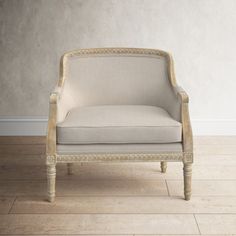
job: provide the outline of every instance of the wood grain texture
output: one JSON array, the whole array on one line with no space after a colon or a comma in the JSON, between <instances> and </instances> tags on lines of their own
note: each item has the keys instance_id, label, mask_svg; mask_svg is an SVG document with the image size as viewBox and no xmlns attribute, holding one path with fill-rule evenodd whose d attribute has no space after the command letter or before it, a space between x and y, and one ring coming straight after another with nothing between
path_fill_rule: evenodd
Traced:
<instances>
[{"instance_id":1,"label":"wood grain texture","mask_svg":"<svg viewBox=\"0 0 236 236\"><path fill-rule=\"evenodd\" d=\"M88 236L88 234L52 234L55 236L76 236L74 235L83 236ZM119 234L119 236L136 236L133 234ZM105 234L89 234L89 236L102 236ZM117 236L117 234L106 234L106 236ZM16 236L22 236L26 234L24 234L13 234ZM35 236L42 236L42 234L32 234ZM43 236L51 236L51 234L43 234ZM10 234L1 234L1 236L5 236ZM190 236L194 236L196 235L192 235Z\"/></svg>"},{"instance_id":2,"label":"wood grain texture","mask_svg":"<svg viewBox=\"0 0 236 236\"><path fill-rule=\"evenodd\" d=\"M236 164L236 160L235 155L229 155L219 154L219 156L216 152L215 154L195 154L195 161L194 166L199 165L213 166L213 167L218 166L235 166ZM213 149L215 148L213 147L212 147Z\"/></svg>"},{"instance_id":3,"label":"wood grain texture","mask_svg":"<svg viewBox=\"0 0 236 236\"><path fill-rule=\"evenodd\" d=\"M194 141L194 146L197 147L200 145L214 146L221 145L235 145L236 143L236 136L195 136L193 137Z\"/></svg>"},{"instance_id":4,"label":"wood grain texture","mask_svg":"<svg viewBox=\"0 0 236 236\"><path fill-rule=\"evenodd\" d=\"M40 165L41 167L43 163L45 166L45 159L46 161L45 155L36 155L32 154L27 155L21 154L5 154L1 155L0 153L0 164L1 166L16 165L20 168L20 165L22 169L24 165L25 166L31 165L35 166Z\"/></svg>"},{"instance_id":5,"label":"wood grain texture","mask_svg":"<svg viewBox=\"0 0 236 236\"><path fill-rule=\"evenodd\" d=\"M236 230L236 215L228 214L219 214L215 215L207 214L198 214L195 216L202 234L220 234L218 235L224 234L229 234L227 235L235 234Z\"/></svg>"},{"instance_id":6,"label":"wood grain texture","mask_svg":"<svg viewBox=\"0 0 236 236\"><path fill-rule=\"evenodd\" d=\"M57 201L52 204L45 202L43 195L38 197L18 197L15 201L10 213L33 214L65 214L69 213L78 214L100 214L98 213L107 214L151 214L177 214L182 213L186 214L207 213L217 214L224 213L236 214L236 197L214 196L204 197L192 197L192 200L186 204L186 202L182 200L182 197L154 196L86 196L64 197L57 197Z\"/></svg>"},{"instance_id":7,"label":"wood grain texture","mask_svg":"<svg viewBox=\"0 0 236 236\"><path fill-rule=\"evenodd\" d=\"M193 195L190 202L183 201L183 188L182 163L168 163L168 172L162 175L159 163L121 163L105 164L85 163L73 166L74 175L67 175L67 164L57 164L57 182L58 198L53 204L46 201L46 179L45 156L35 155L30 153L17 155L17 153L0 155L0 235L53 235L114 235L145 236L150 235L154 236L181 235L222 235L236 235L235 223L236 219L236 185L235 172L236 168L235 155L225 155L224 151L228 146L232 146L232 137L223 137L221 142L218 137L212 137L197 140L200 145L195 145L196 150L205 144L205 150L209 150L209 154L196 154L193 175ZM34 153L33 146L38 147L36 142L31 147ZM225 144L230 139L231 144ZM11 144L5 144L9 149ZM216 153L221 148L221 154ZM21 146L25 140L21 140Z\"/></svg>"},{"instance_id":8,"label":"wood grain texture","mask_svg":"<svg viewBox=\"0 0 236 236\"><path fill-rule=\"evenodd\" d=\"M90 180L85 180L73 181L69 180L65 181L57 181L57 192L58 196L89 195L148 195L167 196L168 194L165 181L161 180L153 181L155 180L142 180L129 180L125 181L121 180L96 180L98 181ZM0 181L0 196L44 196L46 189L46 181Z\"/></svg>"},{"instance_id":9,"label":"wood grain texture","mask_svg":"<svg viewBox=\"0 0 236 236\"><path fill-rule=\"evenodd\" d=\"M9 154L26 155L41 155L45 154L45 145L43 144L34 144L36 145L28 144L9 145L3 144L5 145L0 145L0 156L9 155Z\"/></svg>"},{"instance_id":10,"label":"wood grain texture","mask_svg":"<svg viewBox=\"0 0 236 236\"><path fill-rule=\"evenodd\" d=\"M88 234L53 234L55 236L76 236L74 235L83 236L88 236ZM133 234L119 234L119 236L136 236ZM104 234L89 234L89 236L104 236ZM117 236L117 234L106 234L106 236ZM16 236L22 236L26 234L24 234L13 234ZM32 234L35 236L42 236L42 234ZM43 234L43 236L51 236L52 234ZM5 236L10 234L1 234L1 236ZM196 235L192 235L190 236L194 236Z\"/></svg>"},{"instance_id":11,"label":"wood grain texture","mask_svg":"<svg viewBox=\"0 0 236 236\"><path fill-rule=\"evenodd\" d=\"M10 210L15 199L15 197L10 197L12 198L8 197L9 198L4 197L0 197L0 214L7 214Z\"/></svg>"},{"instance_id":12,"label":"wood grain texture","mask_svg":"<svg viewBox=\"0 0 236 236\"><path fill-rule=\"evenodd\" d=\"M0 145L11 145L18 144L16 145L25 144L32 144L30 145L37 144L41 144L45 145L46 143L46 137L44 136L0 136Z\"/></svg>"},{"instance_id":13,"label":"wood grain texture","mask_svg":"<svg viewBox=\"0 0 236 236\"><path fill-rule=\"evenodd\" d=\"M236 196L236 181L234 180L193 180L193 189L192 194L195 196ZM181 188L183 188L183 184L182 181L176 180L167 180L168 188L171 196L181 196Z\"/></svg>"},{"instance_id":14,"label":"wood grain texture","mask_svg":"<svg viewBox=\"0 0 236 236\"><path fill-rule=\"evenodd\" d=\"M197 155L215 155L213 154L222 155L235 155L236 153L236 145L227 145L223 144L225 145L211 145L213 146L207 145L200 145L196 148L195 146L194 153L195 151Z\"/></svg>"},{"instance_id":15,"label":"wood grain texture","mask_svg":"<svg viewBox=\"0 0 236 236\"><path fill-rule=\"evenodd\" d=\"M74 174L68 176L66 164L57 164L57 180L76 180L74 181L85 179L104 180L108 179L113 180L134 180L141 177L145 180L183 180L182 167L182 163L168 163L168 171L162 175L159 163L130 163L128 164L122 163L120 164L74 164L73 169ZM0 180L46 180L46 168L44 164L44 160L34 161L30 158L26 158L18 162L13 162L5 160L5 164L0 164ZM195 180L236 180L236 169L234 163L235 156L229 159L228 157L229 163L219 163L215 161L214 165L206 164L203 163L194 165L193 178Z\"/></svg>"},{"instance_id":16,"label":"wood grain texture","mask_svg":"<svg viewBox=\"0 0 236 236\"><path fill-rule=\"evenodd\" d=\"M197 234L198 232L194 217L191 215L173 214L175 215L167 214L152 214L142 215L132 214L116 215L111 214L107 215L99 214L85 214L81 215L77 214L54 215L46 214L41 215L27 214L20 215L14 214L16 215L0 215L0 234L77 234L78 232L82 234L106 234L171 234L176 233L183 234ZM169 227L170 224L173 227Z\"/></svg>"}]
</instances>

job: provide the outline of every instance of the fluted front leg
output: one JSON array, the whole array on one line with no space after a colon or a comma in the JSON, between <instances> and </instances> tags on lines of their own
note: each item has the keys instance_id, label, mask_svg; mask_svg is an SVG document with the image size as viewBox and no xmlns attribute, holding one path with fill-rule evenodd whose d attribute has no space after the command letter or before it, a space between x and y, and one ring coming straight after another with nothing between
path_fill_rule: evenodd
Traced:
<instances>
[{"instance_id":1,"label":"fluted front leg","mask_svg":"<svg viewBox=\"0 0 236 236\"><path fill-rule=\"evenodd\" d=\"M167 162L162 161L161 164L161 171L162 173L166 173L167 166Z\"/></svg>"},{"instance_id":2,"label":"fluted front leg","mask_svg":"<svg viewBox=\"0 0 236 236\"><path fill-rule=\"evenodd\" d=\"M50 164L48 165L47 166L47 186L48 200L49 202L53 202L55 199L55 192L56 176L56 165L54 164Z\"/></svg>"},{"instance_id":3,"label":"fluted front leg","mask_svg":"<svg viewBox=\"0 0 236 236\"><path fill-rule=\"evenodd\" d=\"M191 196L191 192L192 176L192 164L190 163L184 163L184 169L183 167L184 177L184 192L185 200L190 200Z\"/></svg>"},{"instance_id":4,"label":"fluted front leg","mask_svg":"<svg viewBox=\"0 0 236 236\"><path fill-rule=\"evenodd\" d=\"M72 175L73 173L73 163L67 163L67 171L68 175Z\"/></svg>"}]
</instances>

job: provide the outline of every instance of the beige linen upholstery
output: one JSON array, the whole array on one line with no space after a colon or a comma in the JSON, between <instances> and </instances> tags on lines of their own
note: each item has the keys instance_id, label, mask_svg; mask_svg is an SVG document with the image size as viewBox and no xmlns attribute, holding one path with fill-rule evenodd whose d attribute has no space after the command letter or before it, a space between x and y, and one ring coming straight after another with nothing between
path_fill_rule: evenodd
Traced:
<instances>
[{"instance_id":1,"label":"beige linen upholstery","mask_svg":"<svg viewBox=\"0 0 236 236\"><path fill-rule=\"evenodd\" d=\"M95 49L81 49L65 53L62 57L60 63L60 78L57 86L50 97L50 103L46 150L46 156L48 187L48 199L51 203L55 198L56 168L57 163L68 163L68 173L72 174L72 163L86 162L161 161L161 172L166 172L166 161L183 161L184 183L184 195L186 200L190 200L191 192L191 178L193 158L193 152L192 133L188 108L189 97L182 88L177 85L175 78L173 62L171 55L164 51L152 49L124 48L100 48Z\"/></svg>"},{"instance_id":2,"label":"beige linen upholstery","mask_svg":"<svg viewBox=\"0 0 236 236\"><path fill-rule=\"evenodd\" d=\"M66 77L63 88L63 95L61 99L63 104L70 104L74 107L83 106L106 105L144 105L161 107L167 111L175 120L180 121L180 101L176 99L176 95L170 84L167 72L167 61L165 57L161 56L133 54L118 54L120 55L108 54L91 55L79 55L75 57L69 57L66 63L67 64ZM61 109L61 113L58 117L58 122L62 121L66 114L65 109Z\"/></svg>"},{"instance_id":3,"label":"beige linen upholstery","mask_svg":"<svg viewBox=\"0 0 236 236\"><path fill-rule=\"evenodd\" d=\"M70 111L63 122L57 124L57 143L62 144L82 144L105 143L166 143L181 142L182 138L182 125L171 117L164 109L154 106L122 105L108 105L104 106L88 106L75 108Z\"/></svg>"},{"instance_id":4,"label":"beige linen upholstery","mask_svg":"<svg viewBox=\"0 0 236 236\"><path fill-rule=\"evenodd\" d=\"M122 154L127 153L125 154L140 153L153 153L151 154L160 153L179 153L183 151L181 143L167 143L165 144L95 144L73 145L60 145L62 144L57 145L57 150L58 154L71 154L69 155L78 154L84 154L113 153L117 154L122 153Z\"/></svg>"}]
</instances>

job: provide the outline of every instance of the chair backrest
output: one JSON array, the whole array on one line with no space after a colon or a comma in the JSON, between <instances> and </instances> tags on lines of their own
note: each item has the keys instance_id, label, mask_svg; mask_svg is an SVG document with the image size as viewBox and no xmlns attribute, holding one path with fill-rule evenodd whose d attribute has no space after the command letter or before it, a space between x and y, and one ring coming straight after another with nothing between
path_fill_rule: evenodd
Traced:
<instances>
[{"instance_id":1,"label":"chair backrest","mask_svg":"<svg viewBox=\"0 0 236 236\"><path fill-rule=\"evenodd\" d=\"M65 92L70 93L77 106L100 105L142 105L165 106L166 101L173 98L172 84L175 85L175 80L171 73L171 57L167 52L152 49L118 48L102 48L98 49L82 49L64 54L61 60L61 77L59 82L59 86L64 85Z\"/></svg>"}]
</instances>

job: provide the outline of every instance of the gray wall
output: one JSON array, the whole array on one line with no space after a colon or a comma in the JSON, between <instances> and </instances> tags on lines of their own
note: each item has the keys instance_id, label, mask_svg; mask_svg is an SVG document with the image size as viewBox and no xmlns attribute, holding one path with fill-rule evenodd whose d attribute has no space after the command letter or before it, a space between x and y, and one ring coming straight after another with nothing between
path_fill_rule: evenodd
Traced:
<instances>
[{"instance_id":1,"label":"gray wall","mask_svg":"<svg viewBox=\"0 0 236 236\"><path fill-rule=\"evenodd\" d=\"M0 116L48 116L48 103L49 93L55 85L58 77L60 55L66 51L80 48L122 46L127 47L139 47L158 48L172 52L175 60L177 80L188 92L191 98L191 114L193 119L236 119L236 109L232 108L236 100L236 45L236 0L230 0L108 0L0 0L0 112Z\"/></svg>"}]
</instances>

